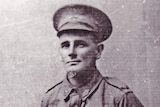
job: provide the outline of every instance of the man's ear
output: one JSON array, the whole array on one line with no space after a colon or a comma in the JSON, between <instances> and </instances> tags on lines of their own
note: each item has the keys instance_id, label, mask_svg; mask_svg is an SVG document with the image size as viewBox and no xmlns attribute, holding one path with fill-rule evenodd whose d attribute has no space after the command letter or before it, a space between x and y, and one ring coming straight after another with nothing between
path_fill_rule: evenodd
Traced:
<instances>
[{"instance_id":1,"label":"man's ear","mask_svg":"<svg viewBox=\"0 0 160 107\"><path fill-rule=\"evenodd\" d=\"M104 45L103 44L99 44L97 45L96 54L96 59L100 59L102 52L104 49Z\"/></svg>"}]
</instances>

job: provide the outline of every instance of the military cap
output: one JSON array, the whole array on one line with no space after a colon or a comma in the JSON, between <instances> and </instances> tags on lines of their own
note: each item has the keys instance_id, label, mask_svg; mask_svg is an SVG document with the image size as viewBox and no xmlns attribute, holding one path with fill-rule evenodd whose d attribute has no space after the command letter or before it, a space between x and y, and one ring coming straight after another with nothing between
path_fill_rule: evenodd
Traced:
<instances>
[{"instance_id":1,"label":"military cap","mask_svg":"<svg viewBox=\"0 0 160 107\"><path fill-rule=\"evenodd\" d=\"M71 5L67 5L61 8L56 11L53 17L53 23L55 30L59 33L63 31L70 30L81 30L90 31L96 33L96 38L98 42L101 42L105 40L111 35L112 29L112 25L110 20L106 14L100 10L94 7L89 6L87 5L77 4L73 4Z\"/></svg>"}]
</instances>

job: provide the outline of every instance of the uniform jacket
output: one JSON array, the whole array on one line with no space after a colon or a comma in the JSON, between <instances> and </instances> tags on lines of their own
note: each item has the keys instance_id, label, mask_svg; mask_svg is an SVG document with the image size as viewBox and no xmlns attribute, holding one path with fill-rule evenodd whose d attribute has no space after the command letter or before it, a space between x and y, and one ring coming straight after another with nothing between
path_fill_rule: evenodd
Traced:
<instances>
[{"instance_id":1,"label":"uniform jacket","mask_svg":"<svg viewBox=\"0 0 160 107\"><path fill-rule=\"evenodd\" d=\"M80 102L76 105L72 106L70 105L71 101L72 93L74 89L71 88L66 85L65 80L59 83L47 91L45 96L42 101L41 106L42 107L143 107L143 106L136 96L134 94L128 87L128 86L116 78L112 77L105 77L99 76L94 82L93 80L93 85L92 89L88 89L86 88L82 95L82 98Z\"/></svg>"}]
</instances>

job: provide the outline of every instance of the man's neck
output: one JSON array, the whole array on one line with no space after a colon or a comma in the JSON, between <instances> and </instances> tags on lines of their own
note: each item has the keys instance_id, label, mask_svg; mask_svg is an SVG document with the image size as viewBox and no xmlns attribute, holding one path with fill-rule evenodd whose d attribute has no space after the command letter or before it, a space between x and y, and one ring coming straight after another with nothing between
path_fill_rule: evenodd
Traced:
<instances>
[{"instance_id":1,"label":"man's neck","mask_svg":"<svg viewBox=\"0 0 160 107\"><path fill-rule=\"evenodd\" d=\"M96 67L91 68L93 69L78 72L74 71L72 71L67 73L67 79L71 86L76 87L74 88L78 88L84 86L89 83L92 79L97 73L98 72L96 68Z\"/></svg>"}]
</instances>

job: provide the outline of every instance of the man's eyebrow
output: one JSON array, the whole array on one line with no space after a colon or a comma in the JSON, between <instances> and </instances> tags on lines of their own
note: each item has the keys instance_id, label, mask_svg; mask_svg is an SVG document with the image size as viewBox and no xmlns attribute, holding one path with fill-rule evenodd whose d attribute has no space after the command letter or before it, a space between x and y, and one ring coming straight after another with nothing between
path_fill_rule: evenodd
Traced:
<instances>
[{"instance_id":1,"label":"man's eyebrow","mask_svg":"<svg viewBox=\"0 0 160 107\"><path fill-rule=\"evenodd\" d=\"M81 42L88 43L86 41L82 40L75 40L75 42Z\"/></svg>"},{"instance_id":2,"label":"man's eyebrow","mask_svg":"<svg viewBox=\"0 0 160 107\"><path fill-rule=\"evenodd\" d=\"M88 43L86 41L82 40L75 40L75 45L83 44L84 45L88 45Z\"/></svg>"},{"instance_id":3,"label":"man's eyebrow","mask_svg":"<svg viewBox=\"0 0 160 107\"><path fill-rule=\"evenodd\" d=\"M69 43L68 41L64 41L59 44L63 45Z\"/></svg>"}]
</instances>

